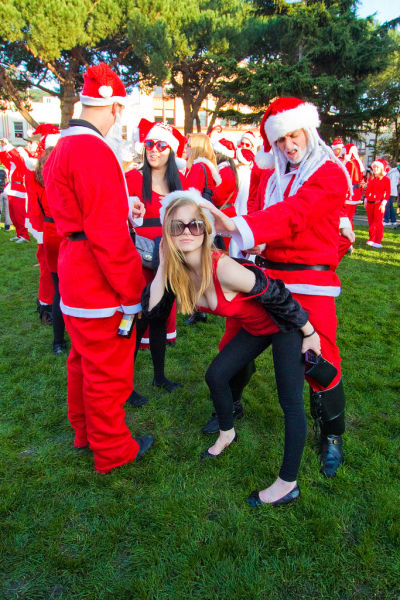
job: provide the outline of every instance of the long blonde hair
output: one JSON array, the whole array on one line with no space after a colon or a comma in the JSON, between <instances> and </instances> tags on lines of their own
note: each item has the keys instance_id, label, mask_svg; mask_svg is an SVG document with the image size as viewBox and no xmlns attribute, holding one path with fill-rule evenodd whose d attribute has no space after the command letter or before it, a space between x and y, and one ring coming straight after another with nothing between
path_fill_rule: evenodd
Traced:
<instances>
[{"instance_id":1,"label":"long blonde hair","mask_svg":"<svg viewBox=\"0 0 400 600\"><path fill-rule=\"evenodd\" d=\"M190 134L189 141L191 149L190 158L187 163L187 168L190 169L197 158L202 157L207 159L211 161L217 169L217 164L215 154L211 144L210 138L206 134L200 133Z\"/></svg>"},{"instance_id":2,"label":"long blonde hair","mask_svg":"<svg viewBox=\"0 0 400 600\"><path fill-rule=\"evenodd\" d=\"M176 296L177 306L179 311L186 314L190 314L194 311L197 301L204 293L211 283L212 277L212 245L213 241L212 228L210 223L203 211L195 202L187 198L178 198L167 207L163 224L164 281L165 287L173 292ZM190 268L185 259L184 253L175 247L170 232L170 223L174 216L178 208L184 206L195 206L198 215L205 223L206 229L201 250L201 282L198 290L192 280L190 274Z\"/></svg>"}]
</instances>

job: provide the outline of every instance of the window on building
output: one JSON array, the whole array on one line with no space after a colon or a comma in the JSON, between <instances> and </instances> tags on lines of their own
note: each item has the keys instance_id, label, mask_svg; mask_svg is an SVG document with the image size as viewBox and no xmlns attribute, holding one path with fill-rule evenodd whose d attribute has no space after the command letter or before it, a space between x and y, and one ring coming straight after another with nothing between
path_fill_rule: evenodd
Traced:
<instances>
[{"instance_id":1,"label":"window on building","mask_svg":"<svg viewBox=\"0 0 400 600\"><path fill-rule=\"evenodd\" d=\"M198 114L199 114L200 123L201 127L207 127L207 112L204 110L200 110Z\"/></svg>"},{"instance_id":2,"label":"window on building","mask_svg":"<svg viewBox=\"0 0 400 600\"><path fill-rule=\"evenodd\" d=\"M167 123L171 125L175 125L175 111L172 109L166 109L165 112L165 119Z\"/></svg>"},{"instance_id":3,"label":"window on building","mask_svg":"<svg viewBox=\"0 0 400 600\"><path fill-rule=\"evenodd\" d=\"M163 113L162 109L154 109L154 118L155 122L163 122Z\"/></svg>"},{"instance_id":4,"label":"window on building","mask_svg":"<svg viewBox=\"0 0 400 600\"><path fill-rule=\"evenodd\" d=\"M162 86L154 86L153 90L154 96L161 96L163 95L163 91Z\"/></svg>"},{"instance_id":5,"label":"window on building","mask_svg":"<svg viewBox=\"0 0 400 600\"><path fill-rule=\"evenodd\" d=\"M14 134L16 138L23 138L24 133L23 128L23 122L15 121L14 124Z\"/></svg>"},{"instance_id":6,"label":"window on building","mask_svg":"<svg viewBox=\"0 0 400 600\"><path fill-rule=\"evenodd\" d=\"M43 99L43 103L48 103L49 105L52 101L52 97L50 96L44 96Z\"/></svg>"},{"instance_id":7,"label":"window on building","mask_svg":"<svg viewBox=\"0 0 400 600\"><path fill-rule=\"evenodd\" d=\"M125 140L127 140L127 125L122 125L122 132L121 130L122 138Z\"/></svg>"}]
</instances>

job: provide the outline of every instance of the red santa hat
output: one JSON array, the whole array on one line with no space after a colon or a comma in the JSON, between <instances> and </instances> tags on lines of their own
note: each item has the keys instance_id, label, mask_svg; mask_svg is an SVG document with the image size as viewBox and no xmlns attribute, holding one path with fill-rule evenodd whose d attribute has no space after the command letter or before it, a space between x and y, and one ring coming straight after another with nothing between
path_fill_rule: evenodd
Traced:
<instances>
[{"instance_id":1,"label":"red santa hat","mask_svg":"<svg viewBox=\"0 0 400 600\"><path fill-rule=\"evenodd\" d=\"M124 105L128 104L128 99L124 85L119 77L109 66L104 63L99 63L101 64L89 67L84 75L84 85L80 96L80 100L83 105L90 106L108 106L117 103Z\"/></svg>"},{"instance_id":2,"label":"red santa hat","mask_svg":"<svg viewBox=\"0 0 400 600\"><path fill-rule=\"evenodd\" d=\"M310 103L307 103L297 98L285 97L279 97L270 104L265 112L260 125L260 131L263 142L263 146L256 155L256 163L261 168L271 168L275 166L274 158L271 152L273 146L278 139L297 129L305 129L316 128L321 124L316 106Z\"/></svg>"},{"instance_id":3,"label":"red santa hat","mask_svg":"<svg viewBox=\"0 0 400 600\"><path fill-rule=\"evenodd\" d=\"M365 171L365 167L359 155L357 147L355 144L348 144L344 146L346 151L345 157L345 161L351 160L352 159L356 160L363 174Z\"/></svg>"},{"instance_id":4,"label":"red santa hat","mask_svg":"<svg viewBox=\"0 0 400 600\"><path fill-rule=\"evenodd\" d=\"M235 158L236 151L235 144L231 140L224 138L218 138L212 145L215 152L220 154L228 158Z\"/></svg>"},{"instance_id":5,"label":"red santa hat","mask_svg":"<svg viewBox=\"0 0 400 600\"><path fill-rule=\"evenodd\" d=\"M256 138L255 134L251 131L250 130L245 132L244 133L241 137L240 142L243 142L244 139L247 139L251 144L254 148L256 145Z\"/></svg>"},{"instance_id":6,"label":"red santa hat","mask_svg":"<svg viewBox=\"0 0 400 600\"><path fill-rule=\"evenodd\" d=\"M44 150L50 147L55 146L60 136L60 129L58 126L48 123L43 123L38 126L33 133L33 135L41 135L41 138L38 144L36 151L36 157L39 158L43 154Z\"/></svg>"},{"instance_id":7,"label":"red santa hat","mask_svg":"<svg viewBox=\"0 0 400 600\"><path fill-rule=\"evenodd\" d=\"M376 166L374 165L378 166L380 171L384 174L387 172L387 162L385 159L379 158L372 162L371 167Z\"/></svg>"},{"instance_id":8,"label":"red santa hat","mask_svg":"<svg viewBox=\"0 0 400 600\"><path fill-rule=\"evenodd\" d=\"M178 129L168 124L148 121L147 119L142 118L139 123L138 128L139 138L139 142L143 143L148 139L166 142L176 155L176 161L178 169L182 170L186 166L186 161L182 158L187 139Z\"/></svg>"},{"instance_id":9,"label":"red santa hat","mask_svg":"<svg viewBox=\"0 0 400 600\"><path fill-rule=\"evenodd\" d=\"M339 138L335 138L332 143L332 149L343 148L345 147L344 143L341 138L337 137Z\"/></svg>"}]
</instances>

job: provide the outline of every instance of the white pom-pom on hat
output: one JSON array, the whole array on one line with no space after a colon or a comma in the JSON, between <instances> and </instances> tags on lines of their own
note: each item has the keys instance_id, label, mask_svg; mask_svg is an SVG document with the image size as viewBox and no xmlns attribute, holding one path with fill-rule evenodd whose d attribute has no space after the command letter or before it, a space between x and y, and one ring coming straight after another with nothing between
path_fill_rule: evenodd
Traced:
<instances>
[{"instance_id":1,"label":"white pom-pom on hat","mask_svg":"<svg viewBox=\"0 0 400 600\"><path fill-rule=\"evenodd\" d=\"M271 169L275 167L275 160L274 156L272 152L266 152L262 149L261 149L256 153L255 157L255 161L257 165L260 169Z\"/></svg>"},{"instance_id":2,"label":"white pom-pom on hat","mask_svg":"<svg viewBox=\"0 0 400 600\"><path fill-rule=\"evenodd\" d=\"M106 98L111 98L113 95L113 88L110 86L103 85L99 87L98 91L101 97Z\"/></svg>"}]
</instances>

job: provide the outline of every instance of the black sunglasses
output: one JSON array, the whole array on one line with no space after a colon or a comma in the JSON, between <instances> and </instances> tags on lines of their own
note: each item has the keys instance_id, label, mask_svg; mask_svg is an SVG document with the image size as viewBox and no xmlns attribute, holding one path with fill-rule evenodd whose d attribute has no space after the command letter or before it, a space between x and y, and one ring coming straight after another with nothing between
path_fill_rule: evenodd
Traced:
<instances>
[{"instance_id":1,"label":"black sunglasses","mask_svg":"<svg viewBox=\"0 0 400 600\"><path fill-rule=\"evenodd\" d=\"M154 145L158 151L161 152L165 151L169 146L165 141L146 140L144 143L145 148L150 151L154 148Z\"/></svg>"},{"instance_id":2,"label":"black sunglasses","mask_svg":"<svg viewBox=\"0 0 400 600\"><path fill-rule=\"evenodd\" d=\"M170 225L170 232L171 236L178 236L183 234L186 228L188 228L190 233L195 236L198 236L204 234L206 229L204 221L195 219L187 223L179 220L171 220Z\"/></svg>"}]
</instances>

